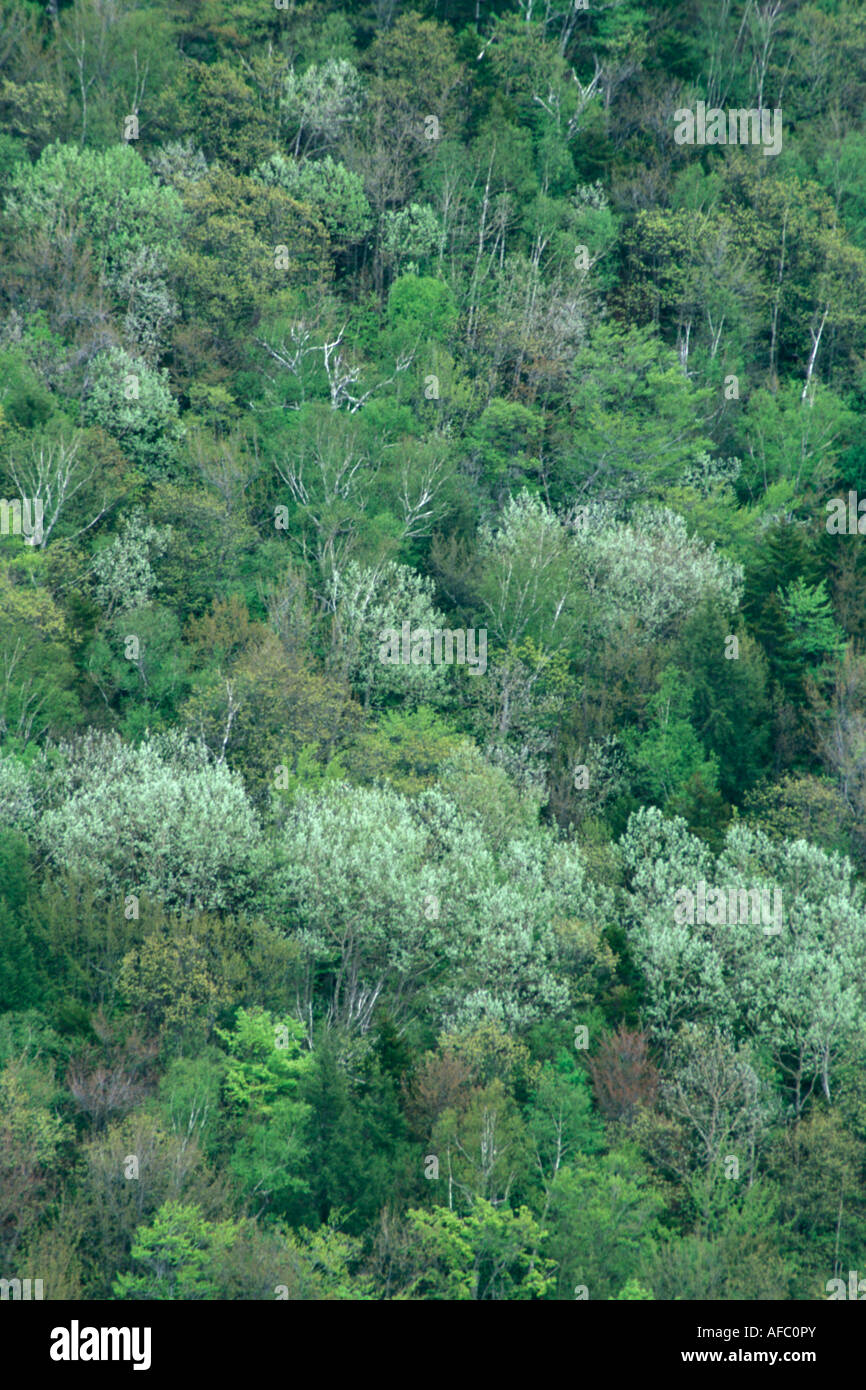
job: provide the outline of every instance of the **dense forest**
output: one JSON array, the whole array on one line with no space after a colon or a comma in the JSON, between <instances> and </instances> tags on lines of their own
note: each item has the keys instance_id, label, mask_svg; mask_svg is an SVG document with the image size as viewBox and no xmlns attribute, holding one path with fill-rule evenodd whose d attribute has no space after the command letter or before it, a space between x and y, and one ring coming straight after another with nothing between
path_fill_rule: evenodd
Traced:
<instances>
[{"instance_id":1,"label":"dense forest","mask_svg":"<svg viewBox=\"0 0 866 1390\"><path fill-rule=\"evenodd\" d=\"M866 9L860 0L345 0L0 0L0 1277L42 1279L46 1300L825 1300L866 1261L866 220Z\"/></svg>"}]
</instances>

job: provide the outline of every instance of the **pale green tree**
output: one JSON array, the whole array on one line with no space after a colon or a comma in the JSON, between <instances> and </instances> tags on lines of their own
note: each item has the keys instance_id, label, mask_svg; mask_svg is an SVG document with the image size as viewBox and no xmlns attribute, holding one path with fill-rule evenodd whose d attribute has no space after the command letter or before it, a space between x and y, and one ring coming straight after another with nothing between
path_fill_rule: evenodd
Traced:
<instances>
[{"instance_id":1,"label":"pale green tree","mask_svg":"<svg viewBox=\"0 0 866 1390\"><path fill-rule=\"evenodd\" d=\"M99 151L58 144L46 146L35 165L20 165L11 181L5 210L14 235L35 252L35 259L25 260L27 279L25 291L34 303L44 303L53 317L66 325L70 317L68 296L56 293L68 277L63 267L76 260L82 280L95 271L99 286L113 308L117 326L130 353L143 355L151 366L163 346L178 311L169 277L169 265L179 242L183 215L182 201L174 188L161 184L133 146L126 142ZM44 301L47 268L49 285L54 287L54 301Z\"/></svg>"},{"instance_id":2,"label":"pale green tree","mask_svg":"<svg viewBox=\"0 0 866 1390\"><path fill-rule=\"evenodd\" d=\"M447 619L434 606L434 585L409 567L389 560L373 568L349 560L341 570L334 571L331 582L332 640L331 662L361 696L365 707L379 705L396 696L429 702L442 693L448 668L431 660L422 663L383 661L380 654L389 655L392 633L402 639L403 623L410 623L410 633L423 628L432 637L434 629L448 629Z\"/></svg>"},{"instance_id":3,"label":"pale green tree","mask_svg":"<svg viewBox=\"0 0 866 1390\"><path fill-rule=\"evenodd\" d=\"M301 162L276 153L258 168L256 176L266 183L280 187L298 202L310 205L323 223L335 247L344 248L362 240L372 226L372 215L360 177L330 155L318 160Z\"/></svg>"},{"instance_id":4,"label":"pale green tree","mask_svg":"<svg viewBox=\"0 0 866 1390\"><path fill-rule=\"evenodd\" d=\"M363 98L361 79L355 66L345 58L328 58L322 64L313 63L300 75L294 68L285 77L279 104L280 118L287 142L296 158L320 153L335 144L353 121L361 107Z\"/></svg>"},{"instance_id":5,"label":"pale green tree","mask_svg":"<svg viewBox=\"0 0 866 1390\"><path fill-rule=\"evenodd\" d=\"M295 799L282 841L283 863L276 876L277 899L285 904L286 925L294 924L303 944L329 975L327 1016L330 1023L368 1030L377 1002L386 990L394 1008L416 992L437 958L441 933L438 923L425 913L425 906L438 899L436 869L426 862L427 834L413 815L408 800L387 788L353 788L344 783L333 783L317 794L302 791ZM309 997L303 1013L313 1005Z\"/></svg>"},{"instance_id":6,"label":"pale green tree","mask_svg":"<svg viewBox=\"0 0 866 1390\"><path fill-rule=\"evenodd\" d=\"M141 358L132 356L121 348L113 347L99 354L90 366L84 402L84 413L87 422L99 425L116 439L131 462L140 468L148 479L155 480L165 477L177 461L179 444L184 432L177 403L168 386L168 372L164 369L153 369Z\"/></svg>"},{"instance_id":7,"label":"pale green tree","mask_svg":"<svg viewBox=\"0 0 866 1390\"><path fill-rule=\"evenodd\" d=\"M148 603L157 585L157 581L151 563L151 557L157 557L165 548L171 529L153 526L147 521L143 509L137 508L125 519L119 534L105 547L97 552L91 565L96 582L97 600L107 617L144 606Z\"/></svg>"},{"instance_id":8,"label":"pale green tree","mask_svg":"<svg viewBox=\"0 0 866 1390\"><path fill-rule=\"evenodd\" d=\"M52 754L54 804L44 812L34 834L54 862L92 876L103 892L121 894L149 892L169 905L221 909L247 900L265 861L261 830L238 775L214 761L204 746L174 734L145 739L137 748L123 743L117 735L90 732Z\"/></svg>"},{"instance_id":9,"label":"pale green tree","mask_svg":"<svg viewBox=\"0 0 866 1390\"><path fill-rule=\"evenodd\" d=\"M484 523L479 530L479 548L483 571L482 600L495 634L504 642L515 642L529 635L545 645L564 645L574 640L581 625L584 604L579 582L579 549L572 531L542 501L525 490L508 501L497 524Z\"/></svg>"},{"instance_id":10,"label":"pale green tree","mask_svg":"<svg viewBox=\"0 0 866 1390\"><path fill-rule=\"evenodd\" d=\"M621 846L630 882L628 921L629 948L646 984L645 1014L659 1040L669 1042L681 1023L705 1021L738 1034L747 1033L768 1050L790 1087L796 1114L817 1085L830 1100L832 1069L866 1027L866 994L863 984L866 955L866 900L847 857L826 853L802 840L772 840L760 831L734 822L716 859L679 818L666 821L658 810L644 808L632 815ZM704 880L709 921L699 922L698 881Z\"/></svg>"},{"instance_id":11,"label":"pale green tree","mask_svg":"<svg viewBox=\"0 0 866 1390\"><path fill-rule=\"evenodd\" d=\"M443 953L449 965L436 986L437 1005L450 1026L471 1026L491 1017L509 1029L520 1028L544 1018L564 1014L569 1008L569 983L563 962L573 950L572 965L594 959L610 909L609 893L589 880L577 845L557 840L546 831L514 836L496 846L490 842L482 818L458 814L456 806L435 787L420 797L420 812L434 833L440 881L438 919L443 931Z\"/></svg>"},{"instance_id":12,"label":"pale green tree","mask_svg":"<svg viewBox=\"0 0 866 1390\"><path fill-rule=\"evenodd\" d=\"M579 527L578 563L583 582L594 596L594 616L600 636L634 616L645 640L655 641L669 635L707 598L729 615L737 608L742 592L743 570L712 545L689 533L685 519L666 508L638 508L626 523L617 521L608 509L590 505Z\"/></svg>"}]
</instances>

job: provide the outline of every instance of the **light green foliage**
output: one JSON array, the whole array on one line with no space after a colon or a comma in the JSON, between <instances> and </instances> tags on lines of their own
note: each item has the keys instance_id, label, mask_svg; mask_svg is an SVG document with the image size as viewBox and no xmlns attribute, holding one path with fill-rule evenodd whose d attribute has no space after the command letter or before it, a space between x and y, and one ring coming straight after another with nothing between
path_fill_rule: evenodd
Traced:
<instances>
[{"instance_id":1,"label":"light green foliage","mask_svg":"<svg viewBox=\"0 0 866 1390\"><path fill-rule=\"evenodd\" d=\"M292 198L281 189L215 164L202 177L184 182L183 195L187 217L183 240L173 263L182 290L180 295L186 330L185 349L197 360L188 362L187 374L200 384L202 351L237 363L240 346L237 338L256 326L263 313L285 312L293 285L321 290L329 272L328 233L313 210ZM280 262L287 255L287 266Z\"/></svg>"},{"instance_id":2,"label":"light green foliage","mask_svg":"<svg viewBox=\"0 0 866 1390\"><path fill-rule=\"evenodd\" d=\"M637 510L627 523L619 523L602 510L591 506L576 543L585 583L596 598L596 620L603 634L634 616L646 640L657 640L670 634L707 597L725 613L734 612L742 592L742 569L714 547L689 534L685 519L668 509L645 508Z\"/></svg>"},{"instance_id":3,"label":"light green foliage","mask_svg":"<svg viewBox=\"0 0 866 1390\"><path fill-rule=\"evenodd\" d=\"M722 853L715 860L678 819L666 822L657 810L642 809L632 817L621 845L631 881L629 936L631 948L646 985L646 1015L660 1038L669 1040L681 1020L706 1021L738 1031L744 1029L767 1047L791 1083L798 1112L806 1094L819 1084L828 1098L834 1061L866 1027L866 996L862 985L866 945L866 918L862 885L854 879L850 861L798 840L772 841L761 832L735 823L729 828ZM747 921L701 924L675 920L677 889L687 888L696 895L698 880L726 889L767 891L769 910L757 925ZM775 932L774 892L781 898L781 930Z\"/></svg>"},{"instance_id":4,"label":"light green foliage","mask_svg":"<svg viewBox=\"0 0 866 1390\"><path fill-rule=\"evenodd\" d=\"M18 164L26 163L27 157L36 158L42 146L50 142L58 127L63 111L64 102L62 90L53 81L32 81L25 86L4 77L0 83L0 107L3 113L3 124L10 133L2 135L4 174ZM22 17L19 11L17 17L20 23Z\"/></svg>"},{"instance_id":5,"label":"light green foliage","mask_svg":"<svg viewBox=\"0 0 866 1390\"><path fill-rule=\"evenodd\" d=\"M318 795L302 791L295 799L283 840L284 866L278 879L278 890L306 948L328 965L333 981L328 1013L334 1021L367 1029L377 1000L386 985L404 992L416 988L435 958L441 933L438 923L425 918L425 900L437 892L435 869L425 862L426 835L404 799L392 790L354 788L338 783L324 788Z\"/></svg>"},{"instance_id":6,"label":"light green foliage","mask_svg":"<svg viewBox=\"0 0 866 1390\"><path fill-rule=\"evenodd\" d=\"M279 101L280 117L286 140L295 156L314 154L334 144L359 111L362 101L361 81L357 69L347 59L329 57L322 63L313 63L301 75L293 69L286 75Z\"/></svg>"},{"instance_id":7,"label":"light green foliage","mask_svg":"<svg viewBox=\"0 0 866 1390\"><path fill-rule=\"evenodd\" d=\"M540 1074L528 1117L528 1126L537 1169L545 1196L544 1210L547 1214L557 1176L566 1167L588 1155L598 1153L604 1146L604 1128L599 1116L594 1110L587 1076L567 1054L560 1053L555 1063L545 1063Z\"/></svg>"},{"instance_id":8,"label":"light green foliage","mask_svg":"<svg viewBox=\"0 0 866 1390\"><path fill-rule=\"evenodd\" d=\"M328 964L333 981L329 1017L367 1028L379 995L399 993L402 1008L410 991L435 988L435 1017L464 1027L491 1017L512 1028L567 1008L568 990L555 965L575 925L583 931L577 958L593 957L610 906L605 893L588 882L577 849L540 834L490 844L481 818L463 814L437 787L421 795L417 808L393 791L336 785L296 797L282 845L286 861L277 889L309 950Z\"/></svg>"},{"instance_id":9,"label":"light green foliage","mask_svg":"<svg viewBox=\"0 0 866 1390\"><path fill-rule=\"evenodd\" d=\"M116 704L122 716L120 731L124 737L135 740L151 731L161 730L175 714L189 688L188 654L182 643L180 624L173 610L157 603L116 613L87 647L86 674L105 698ZM137 656L129 649L131 637L138 643Z\"/></svg>"},{"instance_id":10,"label":"light green foliage","mask_svg":"<svg viewBox=\"0 0 866 1390\"><path fill-rule=\"evenodd\" d=\"M832 485L838 458L846 443L851 440L856 418L834 392L819 382L813 384L808 401L803 401L801 383L792 381L775 393L760 388L751 395L744 411L738 437L738 451L744 459L744 477L754 494L771 502L773 485L786 484L786 496L791 497L810 486L821 492Z\"/></svg>"},{"instance_id":11,"label":"light green foliage","mask_svg":"<svg viewBox=\"0 0 866 1390\"><path fill-rule=\"evenodd\" d=\"M462 816L481 825L486 839L492 850L497 853L510 839L531 838L538 828L540 801L538 794L530 790L519 792L501 767L493 765L483 757L478 748L467 740L443 762L438 780L443 793L458 809Z\"/></svg>"},{"instance_id":12,"label":"light green foliage","mask_svg":"<svg viewBox=\"0 0 866 1390\"><path fill-rule=\"evenodd\" d=\"M150 561L152 553L156 557L164 550L171 528L160 528L149 524L142 509L137 508L125 519L121 531L109 545L95 554L92 568L96 582L97 600L109 619L115 614L146 605L157 583Z\"/></svg>"},{"instance_id":13,"label":"light green foliage","mask_svg":"<svg viewBox=\"0 0 866 1390\"><path fill-rule=\"evenodd\" d=\"M523 1300L543 1297L552 1287L551 1261L536 1254L544 1232L526 1206L515 1212L480 1199L465 1217L440 1206L431 1211L411 1210L407 1214L413 1233L413 1260L419 1270L408 1291L409 1296L437 1300Z\"/></svg>"},{"instance_id":14,"label":"light green foliage","mask_svg":"<svg viewBox=\"0 0 866 1390\"><path fill-rule=\"evenodd\" d=\"M170 142L154 151L149 159L150 165L160 182L176 189L182 194L184 184L202 177L208 172L208 164L202 151L189 138L184 141L176 141Z\"/></svg>"},{"instance_id":15,"label":"light green foliage","mask_svg":"<svg viewBox=\"0 0 866 1390\"><path fill-rule=\"evenodd\" d=\"M700 928L674 922L675 894L683 886L696 893L698 880L713 881L711 852L690 833L681 818L666 820L656 809L639 811L630 819L627 833L621 842L625 864L630 876L633 908L629 938L647 990L646 1015L660 1034L669 1038L681 1018L694 1015L694 1005L699 1001L700 1013L721 1023L730 1019L731 1002L726 987L722 962L714 946L719 929Z\"/></svg>"},{"instance_id":16,"label":"light green foliage","mask_svg":"<svg viewBox=\"0 0 866 1390\"><path fill-rule=\"evenodd\" d=\"M45 811L35 831L37 840L56 862L91 875L106 893L150 892L170 905L222 908L245 901L263 862L260 829L237 775L211 760L203 747L176 735L147 740L138 747L125 746L117 736L92 734L60 749L53 776L52 808Z\"/></svg>"},{"instance_id":17,"label":"light green foliage","mask_svg":"<svg viewBox=\"0 0 866 1390\"><path fill-rule=\"evenodd\" d=\"M231 766L241 771L252 794L262 801L289 791L294 780L333 775L335 751L361 720L361 712L342 682L313 670L289 656L275 634L267 628L250 625L248 646L239 640L240 655L227 659L225 650L210 649L206 669L195 676L194 691L182 708L182 720L196 736L204 740L218 759L227 758ZM219 632L220 623L201 622L204 634ZM237 616L237 608L227 604L229 622Z\"/></svg>"},{"instance_id":18,"label":"light green foliage","mask_svg":"<svg viewBox=\"0 0 866 1390\"><path fill-rule=\"evenodd\" d=\"M474 432L478 442L479 459L487 479L494 485L502 481L523 481L536 471L543 429L543 420L539 414L518 403L495 399L487 406L479 420Z\"/></svg>"},{"instance_id":19,"label":"light green foliage","mask_svg":"<svg viewBox=\"0 0 866 1390\"><path fill-rule=\"evenodd\" d=\"M297 1282L297 1296L313 1300L338 1301L342 1300L363 1301L373 1300L376 1296L374 1283L370 1277L358 1271L362 1263L363 1242L344 1233L332 1225L324 1225L313 1231L303 1228L287 1239L285 1260Z\"/></svg>"},{"instance_id":20,"label":"light green foliage","mask_svg":"<svg viewBox=\"0 0 866 1390\"><path fill-rule=\"evenodd\" d=\"M25 1045L17 1056L8 1060L0 1073L0 1255L6 1268L20 1257L20 1244L39 1221L49 1198L58 1153L67 1137L67 1126L57 1113L58 1091L51 1066L44 1066Z\"/></svg>"},{"instance_id":21,"label":"light green foliage","mask_svg":"<svg viewBox=\"0 0 866 1390\"><path fill-rule=\"evenodd\" d=\"M260 108L254 88L245 80L245 76L234 62L219 61L212 63L194 62L186 66L181 75L190 83L192 101L198 109L199 120L195 122L192 133L200 142L209 161L244 174L274 151L276 133L275 124Z\"/></svg>"},{"instance_id":22,"label":"light green foliage","mask_svg":"<svg viewBox=\"0 0 866 1390\"><path fill-rule=\"evenodd\" d=\"M690 1231L684 1237L660 1240L652 1253L647 1255L642 1266L642 1276L659 1300L722 1301L730 1299L782 1300L790 1297L791 1269L787 1268L779 1249L778 1228L780 1209L778 1192L771 1183L766 1182L743 1188L739 1198L732 1192L729 1207L710 1236Z\"/></svg>"},{"instance_id":23,"label":"light green foliage","mask_svg":"<svg viewBox=\"0 0 866 1390\"><path fill-rule=\"evenodd\" d=\"M32 882L32 870L27 842L18 832L0 829L0 997L7 1008L23 1011L31 1004L38 1002L42 995L37 976L32 928L24 913ZM4 1046L3 1037L10 1040L14 1034L15 1014L0 1015L0 1058L15 1055L13 1048ZM40 1016L34 1012L32 1016L34 1034L40 1033Z\"/></svg>"},{"instance_id":24,"label":"light green foliage","mask_svg":"<svg viewBox=\"0 0 866 1390\"><path fill-rule=\"evenodd\" d=\"M530 1153L525 1129L512 1099L500 1078L495 1078L485 1086L476 1090L467 1105L459 1111L447 1108L433 1127L430 1142L431 1150L442 1156L441 1161L447 1172L449 1200L458 1210L472 1212L479 1198L498 1208L507 1202L513 1189L525 1183L530 1165Z\"/></svg>"},{"instance_id":25,"label":"light green foliage","mask_svg":"<svg viewBox=\"0 0 866 1390\"><path fill-rule=\"evenodd\" d=\"M225 1074L224 1090L227 1104L240 1115L240 1134L233 1145L232 1168L251 1199L276 1211L289 1211L299 1196L309 1191L309 1185L299 1174L308 1159L304 1135L312 1108L296 1098L300 1081L311 1071L312 1059L300 1049L305 1030L303 1025L292 1019L279 1020L264 1010L240 1010L233 1031L215 1030L232 1055Z\"/></svg>"},{"instance_id":26,"label":"light green foliage","mask_svg":"<svg viewBox=\"0 0 866 1390\"><path fill-rule=\"evenodd\" d=\"M479 546L483 568L483 590L485 605L496 633L505 641L516 641L529 634L545 644L573 642L580 625L583 605L578 584L578 545L566 527L540 499L524 491L508 500L497 527L485 523L479 530Z\"/></svg>"},{"instance_id":27,"label":"light green foliage","mask_svg":"<svg viewBox=\"0 0 866 1390\"><path fill-rule=\"evenodd\" d=\"M382 237L383 255L386 262L398 267L402 273L418 273L419 266L428 264L443 248L443 233L433 208L413 202L396 212L386 210Z\"/></svg>"},{"instance_id":28,"label":"light green foliage","mask_svg":"<svg viewBox=\"0 0 866 1390\"><path fill-rule=\"evenodd\" d=\"M12 179L5 210L18 236L30 241L38 237L47 238L55 258L82 254L86 246L104 291L114 306L126 347L133 355L142 353L151 364L178 312L168 277L168 268L182 231L182 202L173 188L160 185L143 159L130 144L117 144L104 151L81 150L72 145L48 145L34 166L22 166Z\"/></svg>"},{"instance_id":29,"label":"light green foliage","mask_svg":"<svg viewBox=\"0 0 866 1390\"><path fill-rule=\"evenodd\" d=\"M497 527L486 524L479 529L479 544L483 565L483 595L497 634L512 642L527 634L544 643L573 643L581 633L599 642L633 619L644 642L670 635L707 596L729 613L736 608L741 592L742 570L711 546L688 534L685 519L666 509L645 508L637 511L629 522L619 522L609 507L593 504L569 518L559 518L539 499L525 490L507 502Z\"/></svg>"},{"instance_id":30,"label":"light green foliage","mask_svg":"<svg viewBox=\"0 0 866 1390\"><path fill-rule=\"evenodd\" d=\"M20 347L0 352L0 400L2 407L0 426L4 434L8 425L29 429L45 424L55 411L56 403L38 373L27 359L25 352Z\"/></svg>"},{"instance_id":31,"label":"light green foliage","mask_svg":"<svg viewBox=\"0 0 866 1390\"><path fill-rule=\"evenodd\" d=\"M866 139L860 131L849 130L842 139L828 139L826 149L817 159L817 169L822 182L844 211L844 219L854 244L865 250L863 229L866 218L866 201L862 181L862 170L866 153Z\"/></svg>"},{"instance_id":32,"label":"light green foliage","mask_svg":"<svg viewBox=\"0 0 866 1390\"><path fill-rule=\"evenodd\" d=\"M181 57L174 39L173 6L161 4L143 4L136 0L117 0L109 9L100 4L78 4L58 7L51 20L54 56L53 68L66 96L62 120L56 125L67 138L76 140L82 146L115 151L121 138L127 113L139 111L142 125L146 131L159 95L177 70Z\"/></svg>"},{"instance_id":33,"label":"light green foliage","mask_svg":"<svg viewBox=\"0 0 866 1390\"><path fill-rule=\"evenodd\" d=\"M456 324L457 310L453 294L445 282L430 277L407 273L399 276L394 281L388 295L387 313L396 335L411 345L420 340L425 343L430 339L445 340Z\"/></svg>"},{"instance_id":34,"label":"light green foliage","mask_svg":"<svg viewBox=\"0 0 866 1390\"><path fill-rule=\"evenodd\" d=\"M796 839L799 833L805 831L804 838L821 849L849 853L851 814L830 779L806 775L801 777L788 776L777 782L758 787L745 801L745 819L774 838Z\"/></svg>"},{"instance_id":35,"label":"light green foliage","mask_svg":"<svg viewBox=\"0 0 866 1390\"><path fill-rule=\"evenodd\" d=\"M194 1058L177 1057L169 1065L160 1081L159 1090L160 1107L167 1128L182 1138L195 1139L203 1148L212 1140L219 1110L220 1091L225 1068L225 1056L213 1048L205 1055Z\"/></svg>"},{"instance_id":36,"label":"light green foliage","mask_svg":"<svg viewBox=\"0 0 866 1390\"><path fill-rule=\"evenodd\" d=\"M350 559L342 570L334 573L331 591L335 656L343 673L366 706L376 706L396 697L428 701L442 691L447 677L447 666L432 662L416 664L381 662L380 650L390 651L388 644L393 630L402 640L402 623L409 622L412 630L424 627L432 638L433 629L449 627L445 618L433 604L434 585L409 567L389 561L377 567L362 566Z\"/></svg>"},{"instance_id":37,"label":"light green foliage","mask_svg":"<svg viewBox=\"0 0 866 1390\"><path fill-rule=\"evenodd\" d=\"M298 202L311 206L326 228L335 247L344 248L362 240L372 226L372 214L359 176L328 155L317 161L297 162L277 153L256 171L262 182L280 187Z\"/></svg>"},{"instance_id":38,"label":"light green foliage","mask_svg":"<svg viewBox=\"0 0 866 1390\"><path fill-rule=\"evenodd\" d=\"M862 0L625 0L334 6L329 0L0 0L0 936L0 1273L44 1278L46 1297L70 1300L816 1300L861 1260L866 1243L866 548L855 524L866 508L866 10ZM680 145L674 112L702 104L738 115L739 143ZM749 110L782 106L780 149L746 148ZM35 503L37 535L17 535L17 501ZM471 662L449 661L469 631L486 640Z\"/></svg>"},{"instance_id":39,"label":"light green foliage","mask_svg":"<svg viewBox=\"0 0 866 1390\"><path fill-rule=\"evenodd\" d=\"M155 902L143 895L140 901L141 928L130 927L129 921L121 922L127 942L139 942L125 954L118 977L115 961L108 950L96 951L84 931L77 933L114 984L116 980L123 996L150 1029L161 1031L167 1054L192 1042L195 1054L239 999L281 1003L286 991L293 994L299 951L260 919L236 918L196 912L168 914ZM93 929L107 917L108 929L101 927L116 950L117 933L113 930L111 910L100 903ZM67 927L64 940L70 953L76 949L76 934ZM203 1084L212 1085L213 1073L207 1072ZM224 1058L216 1055L221 1077Z\"/></svg>"},{"instance_id":40,"label":"light green foliage","mask_svg":"<svg viewBox=\"0 0 866 1390\"><path fill-rule=\"evenodd\" d=\"M276 1020L265 1010L248 1011L240 1008L232 1031L217 1029L217 1034L228 1048L231 1058L225 1075L225 1091L228 1102L242 1111L250 1111L257 1116L267 1117L273 1114L275 1105L295 1094L299 1080L309 1067L309 1054L304 1058L300 1045L304 1037L304 1026L295 1020Z\"/></svg>"},{"instance_id":41,"label":"light green foliage","mask_svg":"<svg viewBox=\"0 0 866 1390\"><path fill-rule=\"evenodd\" d=\"M649 702L650 722L645 732L627 731L623 745L632 755L642 788L648 796L663 806L671 804L678 795L682 795L692 778L699 778L703 786L712 791L716 788L719 770L718 759L714 754L707 758L688 717L694 692L681 672L674 667L666 667L661 676L659 689Z\"/></svg>"},{"instance_id":42,"label":"light green foliage","mask_svg":"<svg viewBox=\"0 0 866 1390\"><path fill-rule=\"evenodd\" d=\"M429 706L421 705L415 711L386 710L376 725L358 734L345 754L344 777L347 771L353 780L368 782L384 779L400 791L410 794L416 793L437 780L443 764L464 741L457 729Z\"/></svg>"},{"instance_id":43,"label":"light green foliage","mask_svg":"<svg viewBox=\"0 0 866 1390\"><path fill-rule=\"evenodd\" d=\"M111 294L124 308L123 317L118 316L123 341L132 353L139 352L147 363L152 364L166 346L170 331L180 312L172 290L165 280L165 253L149 245L141 245L124 256L114 273L106 278Z\"/></svg>"},{"instance_id":44,"label":"light green foliage","mask_svg":"<svg viewBox=\"0 0 866 1390\"><path fill-rule=\"evenodd\" d=\"M204 1219L198 1207L168 1200L162 1205L149 1225L140 1227L132 1244L132 1258L139 1267L134 1273L118 1275L113 1292L116 1299L192 1301L219 1297L219 1288L215 1265L219 1258L239 1238L240 1224L230 1220L215 1222Z\"/></svg>"},{"instance_id":45,"label":"light green foliage","mask_svg":"<svg viewBox=\"0 0 866 1390\"><path fill-rule=\"evenodd\" d=\"M601 324L574 357L568 438L562 442L566 460L567 488L591 486L593 495L614 502L655 495L663 485L678 480L683 467L693 464L710 443L699 426L699 415L706 398L683 374L675 353L667 348L647 330Z\"/></svg>"},{"instance_id":46,"label":"light green foliage","mask_svg":"<svg viewBox=\"0 0 866 1390\"><path fill-rule=\"evenodd\" d=\"M616 1301L636 1301L647 1300L652 1301L655 1297L641 1282L633 1277L627 1280L622 1289L616 1296Z\"/></svg>"},{"instance_id":47,"label":"light green foliage","mask_svg":"<svg viewBox=\"0 0 866 1390\"><path fill-rule=\"evenodd\" d=\"M167 371L151 369L143 359L131 356L123 348L109 348L96 359L92 366L84 406L86 423L98 424L116 439L129 459L150 480L166 477L177 462L179 442L184 434L176 401L169 388Z\"/></svg>"},{"instance_id":48,"label":"light green foliage","mask_svg":"<svg viewBox=\"0 0 866 1390\"><path fill-rule=\"evenodd\" d=\"M441 1006L450 1022L464 1027L492 1017L508 1028L523 1027L541 1017L564 1013L569 992L558 963L564 955L574 927L581 928L585 937L575 953L580 960L594 955L610 906L606 892L588 881L577 846L539 834L511 838L495 850L488 840L482 817L460 816L454 806L437 788L421 797L422 813L435 830L439 846L440 899L444 949L450 966L439 988Z\"/></svg>"},{"instance_id":49,"label":"light green foliage","mask_svg":"<svg viewBox=\"0 0 866 1390\"><path fill-rule=\"evenodd\" d=\"M34 166L19 168L11 182L5 211L22 233L51 232L71 223L79 236L91 237L102 267L109 273L118 273L123 262L143 245L156 241L163 251L170 251L180 233L182 205L174 190L159 186L144 160L130 144L118 144L103 152L56 144L46 147Z\"/></svg>"},{"instance_id":50,"label":"light green foliage","mask_svg":"<svg viewBox=\"0 0 866 1390\"><path fill-rule=\"evenodd\" d=\"M793 648L817 666L823 660L840 654L845 641L845 634L835 620L824 580L815 585L809 585L801 575L787 589L783 597L783 605L793 634L792 641Z\"/></svg>"},{"instance_id":51,"label":"light green foliage","mask_svg":"<svg viewBox=\"0 0 866 1390\"><path fill-rule=\"evenodd\" d=\"M688 1024L681 1028L669 1051L667 1073L660 1085L660 1109L680 1130L676 1139L664 1128L654 1129L655 1121L645 1113L638 1120L635 1132L642 1135L645 1148L658 1154L666 1167L675 1172L688 1190L702 1230L710 1230L738 1201L736 1183L742 1178L744 1187L754 1183L771 1124L779 1120L781 1109L771 1075L746 1043L737 1046L716 1027ZM733 1156L738 1167L729 1163Z\"/></svg>"},{"instance_id":52,"label":"light green foliage","mask_svg":"<svg viewBox=\"0 0 866 1390\"><path fill-rule=\"evenodd\" d=\"M0 683L0 739L11 737L23 743L47 735L61 736L74 724L77 702L74 690L74 676L69 646L70 634L67 621L44 582L45 559L28 548L26 555L19 555L0 565L0 661L3 673Z\"/></svg>"},{"instance_id":53,"label":"light green foliage","mask_svg":"<svg viewBox=\"0 0 866 1390\"><path fill-rule=\"evenodd\" d=\"M673 209L642 209L623 235L623 248L629 267L626 287L619 289L625 306L638 323L652 319L670 343L675 336L691 367L700 363L707 374L739 370L744 350L752 349L758 326L754 300L758 299L757 266L747 238L734 236L729 219L717 209L703 206L718 194L718 175L703 175L699 165L681 172L674 197L680 205ZM683 325L690 327L687 342L683 346ZM725 332L718 331L723 319Z\"/></svg>"}]
</instances>

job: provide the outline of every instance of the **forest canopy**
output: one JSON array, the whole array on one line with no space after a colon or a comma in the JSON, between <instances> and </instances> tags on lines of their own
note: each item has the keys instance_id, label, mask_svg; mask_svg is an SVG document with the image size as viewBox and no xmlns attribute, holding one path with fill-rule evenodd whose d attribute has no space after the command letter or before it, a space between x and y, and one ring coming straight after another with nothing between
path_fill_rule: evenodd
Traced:
<instances>
[{"instance_id":1,"label":"forest canopy","mask_svg":"<svg viewBox=\"0 0 866 1390\"><path fill-rule=\"evenodd\" d=\"M859 0L545 0L376 0L0 0L0 1276L43 1278L46 1298L65 1300L819 1300L862 1264L866 1238L866 121L866 11Z\"/></svg>"}]
</instances>

